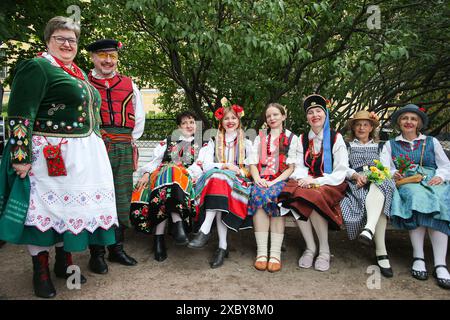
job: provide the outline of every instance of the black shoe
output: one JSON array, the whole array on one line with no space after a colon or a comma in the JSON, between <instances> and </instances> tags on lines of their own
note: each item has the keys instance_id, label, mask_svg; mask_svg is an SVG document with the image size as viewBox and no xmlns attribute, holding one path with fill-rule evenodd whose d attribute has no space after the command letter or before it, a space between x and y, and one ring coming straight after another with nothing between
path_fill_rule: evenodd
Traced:
<instances>
[{"instance_id":1,"label":"black shoe","mask_svg":"<svg viewBox=\"0 0 450 320\"><path fill-rule=\"evenodd\" d=\"M113 245L109 246L108 247L109 254L108 256L108 260L112 262L116 262L126 266L133 266L137 264L137 261L126 253L123 248L123 243L119 242Z\"/></svg>"},{"instance_id":2,"label":"black shoe","mask_svg":"<svg viewBox=\"0 0 450 320\"><path fill-rule=\"evenodd\" d=\"M167 254L165 244L164 235L155 235L154 238L154 259L160 262L164 261L167 257Z\"/></svg>"},{"instance_id":3,"label":"black shoe","mask_svg":"<svg viewBox=\"0 0 450 320\"><path fill-rule=\"evenodd\" d=\"M433 277L437 279L438 286L445 289L450 289L450 280L448 279L442 278L438 278L437 275L437 271L436 273L437 268L446 268L447 270L447 266L445 265L438 265L434 267L433 276Z\"/></svg>"},{"instance_id":4,"label":"black shoe","mask_svg":"<svg viewBox=\"0 0 450 320\"><path fill-rule=\"evenodd\" d=\"M422 271L414 270L412 266L411 267L411 275L415 278L419 280L427 280L429 275L427 271ZM425 261L423 258L414 257L412 263L413 263L418 260Z\"/></svg>"},{"instance_id":5,"label":"black shoe","mask_svg":"<svg viewBox=\"0 0 450 320\"><path fill-rule=\"evenodd\" d=\"M43 298L52 298L56 296L56 291L50 277L49 267L48 264L49 254L46 250L41 252L39 252L37 256L32 256L33 268L33 285L34 291L36 296Z\"/></svg>"},{"instance_id":6,"label":"black shoe","mask_svg":"<svg viewBox=\"0 0 450 320\"><path fill-rule=\"evenodd\" d=\"M56 277L66 279L68 279L73 273L67 271L67 268L73 264L72 258L72 254L69 252L64 251L63 247L56 247L55 250L56 254L55 259L54 270ZM80 283L83 284L87 282L86 278L81 274L80 275Z\"/></svg>"},{"instance_id":7,"label":"black shoe","mask_svg":"<svg viewBox=\"0 0 450 320\"><path fill-rule=\"evenodd\" d=\"M211 232L207 234L205 234L201 231L199 231L195 236L188 244L187 246L190 248L199 249L204 247L207 243L209 239Z\"/></svg>"},{"instance_id":8,"label":"black shoe","mask_svg":"<svg viewBox=\"0 0 450 320\"><path fill-rule=\"evenodd\" d=\"M373 233L370 229L366 228L364 228L363 231L365 231L369 233L370 237L369 237L364 234L360 233L360 234L358 237L358 241L363 244L367 246L372 246L373 244Z\"/></svg>"},{"instance_id":9,"label":"black shoe","mask_svg":"<svg viewBox=\"0 0 450 320\"><path fill-rule=\"evenodd\" d=\"M91 256L89 262L89 269L93 272L99 274L104 274L108 273L108 267L105 261L104 257L106 253L105 247L104 246L96 245L93 245L89 246Z\"/></svg>"},{"instance_id":10,"label":"black shoe","mask_svg":"<svg viewBox=\"0 0 450 320\"><path fill-rule=\"evenodd\" d=\"M178 245L184 245L188 244L189 240L184 229L183 221L177 221L172 227L172 235L175 241L175 244Z\"/></svg>"},{"instance_id":11,"label":"black shoe","mask_svg":"<svg viewBox=\"0 0 450 320\"><path fill-rule=\"evenodd\" d=\"M393 271L391 267L387 268L382 267L378 262L378 261L385 260L389 260L388 256L386 255L380 255L382 256L377 256L376 259L377 264L380 269L381 274L385 277L389 278L393 277Z\"/></svg>"},{"instance_id":12,"label":"black shoe","mask_svg":"<svg viewBox=\"0 0 450 320\"><path fill-rule=\"evenodd\" d=\"M228 251L224 249L220 248L218 248L214 254L213 259L210 263L211 268L217 268L223 265L224 259L228 257Z\"/></svg>"}]
</instances>

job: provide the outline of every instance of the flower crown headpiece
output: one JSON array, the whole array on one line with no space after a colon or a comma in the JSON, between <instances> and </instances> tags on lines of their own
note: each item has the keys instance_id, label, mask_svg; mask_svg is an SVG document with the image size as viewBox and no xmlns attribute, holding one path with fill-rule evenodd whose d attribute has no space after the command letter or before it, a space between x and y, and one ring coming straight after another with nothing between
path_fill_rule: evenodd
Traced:
<instances>
[{"instance_id":1,"label":"flower crown headpiece","mask_svg":"<svg viewBox=\"0 0 450 320\"><path fill-rule=\"evenodd\" d=\"M244 108L236 104L232 105L231 104L225 97L221 99L221 104L222 106L215 111L214 116L217 120L221 120L223 118L224 114L224 108L232 107L230 108L236 113L239 118L242 118L244 115Z\"/></svg>"}]
</instances>

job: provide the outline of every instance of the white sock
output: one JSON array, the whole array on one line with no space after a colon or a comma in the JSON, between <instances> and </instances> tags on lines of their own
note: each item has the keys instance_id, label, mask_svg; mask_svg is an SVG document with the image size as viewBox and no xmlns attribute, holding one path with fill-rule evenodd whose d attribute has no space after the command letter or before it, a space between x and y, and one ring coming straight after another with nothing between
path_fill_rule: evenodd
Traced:
<instances>
[{"instance_id":1,"label":"white sock","mask_svg":"<svg viewBox=\"0 0 450 320\"><path fill-rule=\"evenodd\" d=\"M171 214L172 222L175 223L179 221L182 221L181 217L179 213L172 212Z\"/></svg>"},{"instance_id":2,"label":"white sock","mask_svg":"<svg viewBox=\"0 0 450 320\"><path fill-rule=\"evenodd\" d=\"M328 240L328 221L315 211L314 210L310 216L311 222L314 228L318 238L319 242L319 252L331 253L330 252L330 250Z\"/></svg>"},{"instance_id":3,"label":"white sock","mask_svg":"<svg viewBox=\"0 0 450 320\"><path fill-rule=\"evenodd\" d=\"M167 219L165 219L165 220L161 222L156 226L155 235L164 235L165 233L165 228L167 224Z\"/></svg>"},{"instance_id":4,"label":"white sock","mask_svg":"<svg viewBox=\"0 0 450 320\"><path fill-rule=\"evenodd\" d=\"M211 228L212 224L217 213L215 210L206 210L205 219L202 225L201 226L200 231L204 233L205 235L210 233Z\"/></svg>"},{"instance_id":5,"label":"white sock","mask_svg":"<svg viewBox=\"0 0 450 320\"><path fill-rule=\"evenodd\" d=\"M272 257L276 258L281 261L281 248L284 236L284 234L280 234L271 232L270 235L271 239L270 240L271 243L270 248L270 258L272 258ZM271 261L274 262L278 262L276 261ZM272 259L268 260L270 261Z\"/></svg>"},{"instance_id":6,"label":"white sock","mask_svg":"<svg viewBox=\"0 0 450 320\"><path fill-rule=\"evenodd\" d=\"M383 209L385 197L379 188L373 183L371 183L369 189L366 199L367 222L365 228L369 229L374 234L376 226Z\"/></svg>"},{"instance_id":7,"label":"white sock","mask_svg":"<svg viewBox=\"0 0 450 320\"><path fill-rule=\"evenodd\" d=\"M266 256L267 258L268 252L268 239L269 233L267 232L255 232L255 236L257 247L257 257L262 256ZM267 259L265 259L261 258L258 260L263 261Z\"/></svg>"},{"instance_id":8,"label":"white sock","mask_svg":"<svg viewBox=\"0 0 450 320\"><path fill-rule=\"evenodd\" d=\"M40 252L45 251L50 252L48 251L52 248L51 247L43 246L27 245L28 250L31 256L37 256Z\"/></svg>"},{"instance_id":9,"label":"white sock","mask_svg":"<svg viewBox=\"0 0 450 320\"><path fill-rule=\"evenodd\" d=\"M297 220L297 224L300 230L304 240L306 244L306 248L310 250L315 253L317 248L316 247L315 241L313 233L312 226L310 219L306 220L308 221Z\"/></svg>"},{"instance_id":10,"label":"white sock","mask_svg":"<svg viewBox=\"0 0 450 320\"><path fill-rule=\"evenodd\" d=\"M413 249L413 257L422 258L424 258L424 240L426 229L425 227L419 227L417 228L409 231L410 238ZM426 271L425 262L421 260L416 260L413 264L413 269L419 271Z\"/></svg>"},{"instance_id":11,"label":"white sock","mask_svg":"<svg viewBox=\"0 0 450 320\"><path fill-rule=\"evenodd\" d=\"M434 266L441 265L446 265L446 257L448 242L448 236L441 232L428 228L428 232L432 244L434 259ZM436 271L438 278L450 279L450 274L446 268L437 268Z\"/></svg>"},{"instance_id":12,"label":"white sock","mask_svg":"<svg viewBox=\"0 0 450 320\"><path fill-rule=\"evenodd\" d=\"M385 234L387 222L387 217L383 214L381 214L375 228L374 239L376 251L376 256L388 255L387 254L387 252L385 242ZM384 259L384 260L377 261L379 265L384 268L390 268L390 264L388 259Z\"/></svg>"},{"instance_id":13,"label":"white sock","mask_svg":"<svg viewBox=\"0 0 450 320\"><path fill-rule=\"evenodd\" d=\"M224 223L222 221L222 213L220 212L218 212L216 216L216 222L218 234L219 242L219 248L221 248L225 250L227 249L227 233L228 229Z\"/></svg>"}]
</instances>

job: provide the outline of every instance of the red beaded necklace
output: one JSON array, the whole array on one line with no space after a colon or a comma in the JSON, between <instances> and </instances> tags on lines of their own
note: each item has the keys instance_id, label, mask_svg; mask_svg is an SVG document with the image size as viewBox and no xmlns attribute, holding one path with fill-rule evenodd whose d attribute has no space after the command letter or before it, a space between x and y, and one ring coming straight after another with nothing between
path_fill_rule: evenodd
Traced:
<instances>
[{"instance_id":1,"label":"red beaded necklace","mask_svg":"<svg viewBox=\"0 0 450 320\"><path fill-rule=\"evenodd\" d=\"M81 80L85 80L84 75L80 68L73 62L72 61L71 68L66 67L63 62L54 56L48 53L62 69L72 76ZM41 53L37 55L39 56L43 56L43 54Z\"/></svg>"}]
</instances>

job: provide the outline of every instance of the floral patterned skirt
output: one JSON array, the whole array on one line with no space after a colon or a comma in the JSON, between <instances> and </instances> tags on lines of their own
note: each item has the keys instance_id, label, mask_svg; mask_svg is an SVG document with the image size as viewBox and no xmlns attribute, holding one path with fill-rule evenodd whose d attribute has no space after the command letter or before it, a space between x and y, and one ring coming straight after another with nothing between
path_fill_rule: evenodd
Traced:
<instances>
[{"instance_id":1,"label":"floral patterned skirt","mask_svg":"<svg viewBox=\"0 0 450 320\"><path fill-rule=\"evenodd\" d=\"M281 181L267 188L265 187L260 187L255 184L252 188L251 193L248 205L248 215L253 216L260 207L270 216L275 217L279 217L280 213L279 208L277 202L278 196L281 192L283 188L286 184L286 181Z\"/></svg>"},{"instance_id":2,"label":"floral patterned skirt","mask_svg":"<svg viewBox=\"0 0 450 320\"><path fill-rule=\"evenodd\" d=\"M150 179L149 188L133 191L131 203L130 219L132 223L138 231L148 234L152 233L152 229L161 222L170 217L170 213L178 213L185 222L190 226L191 218L195 213L193 204L194 194L194 190L192 181L186 169L182 166L171 164L166 164L161 166L151 174Z\"/></svg>"}]
</instances>

